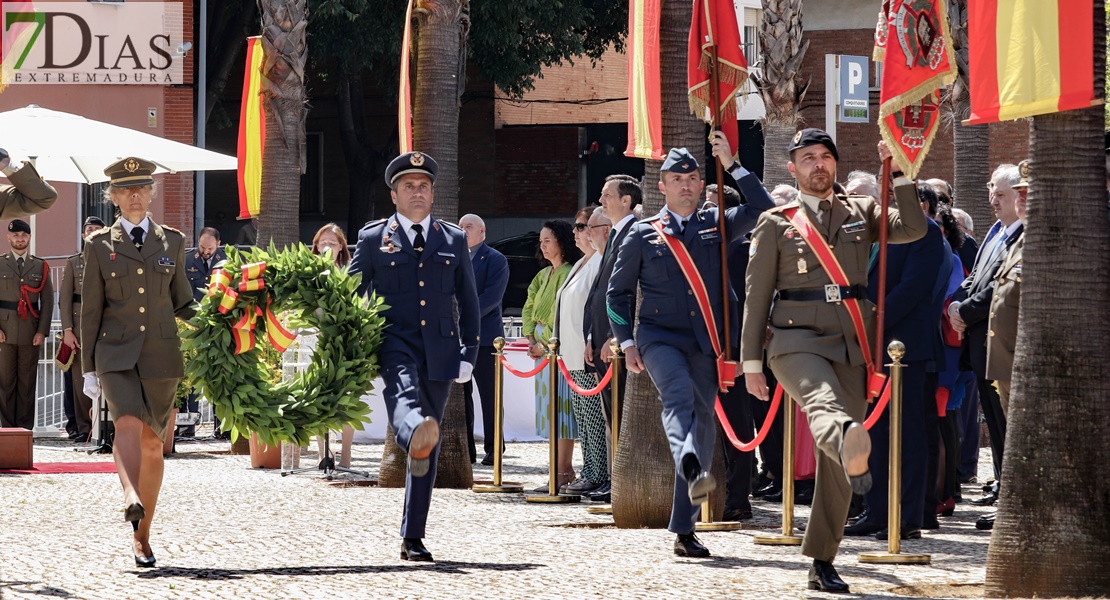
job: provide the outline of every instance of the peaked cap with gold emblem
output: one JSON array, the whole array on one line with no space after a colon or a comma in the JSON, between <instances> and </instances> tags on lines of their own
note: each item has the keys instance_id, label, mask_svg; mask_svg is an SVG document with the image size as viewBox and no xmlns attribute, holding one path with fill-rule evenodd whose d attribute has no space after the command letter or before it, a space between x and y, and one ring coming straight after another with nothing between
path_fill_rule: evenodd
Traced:
<instances>
[{"instance_id":1,"label":"peaked cap with gold emblem","mask_svg":"<svg viewBox=\"0 0 1110 600\"><path fill-rule=\"evenodd\" d=\"M1024 189L1029 187L1030 183L1030 161L1027 159L1020 162L1018 166L1020 177L1020 181L1012 186L1013 189Z\"/></svg>"},{"instance_id":2,"label":"peaked cap with gold emblem","mask_svg":"<svg viewBox=\"0 0 1110 600\"><path fill-rule=\"evenodd\" d=\"M438 168L436 161L429 155L419 152L410 152L401 155L392 160L385 171L385 179L390 188L394 187L395 182L405 174L419 174L427 176L434 185Z\"/></svg>"},{"instance_id":3,"label":"peaked cap with gold emblem","mask_svg":"<svg viewBox=\"0 0 1110 600\"><path fill-rule=\"evenodd\" d=\"M127 157L105 168L104 172L110 179L110 187L130 187L148 185L152 185L154 181L152 176L157 167L153 162L135 157Z\"/></svg>"}]
</instances>

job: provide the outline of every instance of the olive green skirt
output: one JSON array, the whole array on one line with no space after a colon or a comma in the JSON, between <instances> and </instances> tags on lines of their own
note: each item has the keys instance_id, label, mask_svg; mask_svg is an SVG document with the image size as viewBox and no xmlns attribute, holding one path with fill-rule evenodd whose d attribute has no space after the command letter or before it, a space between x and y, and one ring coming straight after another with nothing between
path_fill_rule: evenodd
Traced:
<instances>
[{"instance_id":1,"label":"olive green skirt","mask_svg":"<svg viewBox=\"0 0 1110 600\"><path fill-rule=\"evenodd\" d=\"M140 378L137 368L126 371L117 371L99 374L100 383L111 417L115 421L122 416L133 416L139 418L164 441L167 431L170 427L170 419L179 378Z\"/></svg>"}]
</instances>

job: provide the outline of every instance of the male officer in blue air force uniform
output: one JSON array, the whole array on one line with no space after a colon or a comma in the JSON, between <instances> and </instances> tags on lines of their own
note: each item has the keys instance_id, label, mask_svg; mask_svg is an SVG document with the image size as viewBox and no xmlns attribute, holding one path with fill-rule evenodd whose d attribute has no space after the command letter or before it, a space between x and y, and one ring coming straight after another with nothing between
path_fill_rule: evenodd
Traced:
<instances>
[{"instance_id":1,"label":"male officer in blue air force uniform","mask_svg":"<svg viewBox=\"0 0 1110 600\"><path fill-rule=\"evenodd\" d=\"M881 223L879 203L871 197L838 195L833 188L838 157L835 144L825 131L809 128L798 132L793 140L788 168L796 178L800 192L795 200L762 214L753 232L747 274L741 352L746 387L751 394L766 401L770 393L761 367L768 323L772 334L766 349L769 365L784 389L805 412L817 447L816 491L801 553L814 559L807 584L811 590L846 593L850 590L832 565L841 541L852 493L866 493L871 481L867 463L871 440L862 426L867 404L867 372L862 345L873 339L875 323L874 306L867 298L866 286L871 244L878 240ZM928 228L912 181L896 172L894 194L897 207L888 211L889 243L908 243L921 238ZM830 256L845 271L847 286L836 285L812 248L817 247ZM848 311L858 302L864 333L858 336ZM791 218L792 214L805 229L817 231L811 247ZM885 144L880 144L880 154L889 155ZM881 366L882 357L872 357Z\"/></svg>"},{"instance_id":2,"label":"male officer in blue air force uniform","mask_svg":"<svg viewBox=\"0 0 1110 600\"><path fill-rule=\"evenodd\" d=\"M389 307L384 313L386 324L380 356L384 398L397 443L409 453L403 521L401 559L416 561L432 561L432 556L422 543L435 476L442 420L452 381L469 381L479 348L480 312L465 232L458 227L431 217L437 164L430 156L419 152L409 152L394 159L384 172L397 212L389 218L369 223L359 232L357 245L349 271L362 276L359 294L377 293ZM452 301L457 301L459 320L456 327Z\"/></svg>"},{"instance_id":3,"label":"male officer in blue air force uniform","mask_svg":"<svg viewBox=\"0 0 1110 600\"><path fill-rule=\"evenodd\" d=\"M668 530L678 535L673 548L678 556L707 557L709 552L694 535L696 518L701 504L716 485L709 471L716 434L714 404L718 386L717 355L710 340L706 319L671 250L652 224L660 221L666 234L687 248L705 284L718 336L724 336L720 244L746 235L761 212L775 206L757 177L733 161L726 138L718 132L713 137L713 153L721 158L748 201L747 205L726 210L726 231L719 231L717 208L698 210L704 185L696 160L686 149L671 149L662 167L659 188L665 194L666 206L659 214L635 224L622 243L607 292L608 311L614 335L625 352L628 370L638 373L646 369L658 389L663 409L662 418L676 467L672 509ZM642 293L638 326L634 335L632 308L638 284ZM733 312L730 336L737 335L736 294L729 288L729 310Z\"/></svg>"}]
</instances>

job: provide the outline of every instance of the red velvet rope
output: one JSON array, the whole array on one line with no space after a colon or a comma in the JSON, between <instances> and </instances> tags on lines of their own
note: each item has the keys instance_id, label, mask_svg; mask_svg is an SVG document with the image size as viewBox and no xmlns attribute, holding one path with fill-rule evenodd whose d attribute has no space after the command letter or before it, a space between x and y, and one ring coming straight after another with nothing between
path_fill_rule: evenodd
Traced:
<instances>
[{"instance_id":1,"label":"red velvet rope","mask_svg":"<svg viewBox=\"0 0 1110 600\"><path fill-rule=\"evenodd\" d=\"M891 388L889 378L885 387L875 407L870 416L865 420L864 425L865 429L869 431L878 420L886 408L890 400Z\"/></svg>"},{"instance_id":2,"label":"red velvet rope","mask_svg":"<svg viewBox=\"0 0 1110 600\"><path fill-rule=\"evenodd\" d=\"M609 384L612 375L613 367L611 362L605 375L594 388L587 390L579 387L573 379L563 361L560 357L558 364L560 370L571 389L581 396L590 397L598 395Z\"/></svg>"},{"instance_id":3,"label":"red velvet rope","mask_svg":"<svg viewBox=\"0 0 1110 600\"><path fill-rule=\"evenodd\" d=\"M516 370L512 366L504 356L500 356L500 361L507 371L517 377L522 378L529 378L538 374L549 365L549 358L545 357L541 363L537 365L535 369L531 371L524 372Z\"/></svg>"},{"instance_id":4,"label":"red velvet rope","mask_svg":"<svg viewBox=\"0 0 1110 600\"><path fill-rule=\"evenodd\" d=\"M783 395L782 385L777 385L764 423L755 437L750 443L743 443L735 433L731 426L718 397L715 404L715 412L729 441L734 447L743 452L751 452L765 440L780 406Z\"/></svg>"}]
</instances>

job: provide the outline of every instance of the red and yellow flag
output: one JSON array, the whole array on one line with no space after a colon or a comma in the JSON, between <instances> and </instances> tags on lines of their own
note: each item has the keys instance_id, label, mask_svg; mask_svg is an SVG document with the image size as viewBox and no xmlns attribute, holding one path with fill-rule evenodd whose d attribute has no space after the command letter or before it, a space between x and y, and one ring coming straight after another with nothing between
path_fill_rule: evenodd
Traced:
<instances>
[{"instance_id":1,"label":"red and yellow flag","mask_svg":"<svg viewBox=\"0 0 1110 600\"><path fill-rule=\"evenodd\" d=\"M730 146L734 151L738 148L738 132L735 95L748 78L748 65L741 47L741 39L735 10L732 0L694 0L693 12L688 44L688 85L689 103L691 111L700 118L707 118L707 109L709 120L719 125L728 138ZM711 81L714 48L716 53L716 66L718 74L717 106L712 106Z\"/></svg>"},{"instance_id":2,"label":"red and yellow flag","mask_svg":"<svg viewBox=\"0 0 1110 600\"><path fill-rule=\"evenodd\" d=\"M629 0L629 25L627 46L629 99L628 104L628 144L624 154L630 157L661 160L665 157L662 146L660 54L660 20L662 0Z\"/></svg>"},{"instance_id":3,"label":"red and yellow flag","mask_svg":"<svg viewBox=\"0 0 1110 600\"><path fill-rule=\"evenodd\" d=\"M883 0L876 29L874 60L884 62L881 85L879 118L880 132L891 150L897 167L911 178L916 177L939 127L940 118L938 89L954 82L957 74L946 9L946 0Z\"/></svg>"},{"instance_id":4,"label":"red and yellow flag","mask_svg":"<svg viewBox=\"0 0 1110 600\"><path fill-rule=\"evenodd\" d=\"M260 211L262 168L265 133L265 116L261 98L261 69L263 61L263 49L260 36L247 38L247 54L242 97L237 150L238 169L237 173L240 209L239 219L247 219L257 217Z\"/></svg>"},{"instance_id":5,"label":"red and yellow flag","mask_svg":"<svg viewBox=\"0 0 1110 600\"><path fill-rule=\"evenodd\" d=\"M971 101L970 124L987 123L1088 107L1099 103L1093 81L1093 12L1090 0L976 0L968 4L969 66Z\"/></svg>"},{"instance_id":6,"label":"red and yellow flag","mask_svg":"<svg viewBox=\"0 0 1110 600\"><path fill-rule=\"evenodd\" d=\"M412 151L413 142L411 89L410 82L410 58L412 23L412 10L415 0L409 0L407 3L401 53L398 104L399 153L404 154Z\"/></svg>"}]
</instances>

